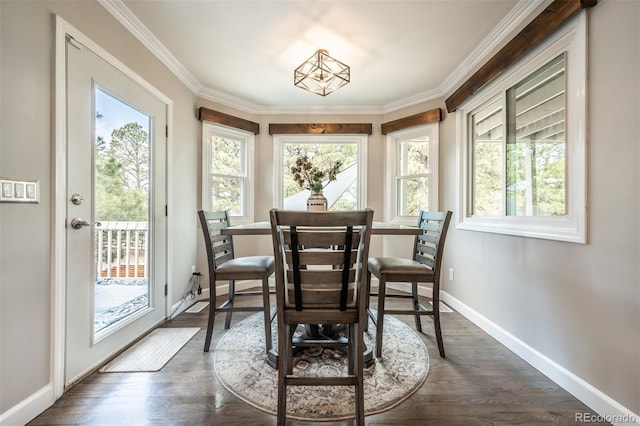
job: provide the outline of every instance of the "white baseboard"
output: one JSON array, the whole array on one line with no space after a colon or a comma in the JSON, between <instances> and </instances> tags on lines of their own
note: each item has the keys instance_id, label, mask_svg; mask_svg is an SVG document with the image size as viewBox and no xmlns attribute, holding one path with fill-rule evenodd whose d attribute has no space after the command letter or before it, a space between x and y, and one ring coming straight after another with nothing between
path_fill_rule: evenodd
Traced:
<instances>
[{"instance_id":1,"label":"white baseboard","mask_svg":"<svg viewBox=\"0 0 640 426\"><path fill-rule=\"evenodd\" d=\"M50 383L0 415L0 425L7 426L23 426L36 417L52 405L55 401L53 389L53 385Z\"/></svg>"},{"instance_id":2,"label":"white baseboard","mask_svg":"<svg viewBox=\"0 0 640 426\"><path fill-rule=\"evenodd\" d=\"M208 287L206 288L202 288L201 292L197 297L197 301L200 301L205 299L209 299L209 289Z\"/></svg>"},{"instance_id":3,"label":"white baseboard","mask_svg":"<svg viewBox=\"0 0 640 426\"><path fill-rule=\"evenodd\" d=\"M441 296L443 301L528 363L597 413L601 418L595 418L587 419L576 417L576 423L602 422L606 421L615 425L640 425L640 415L633 412L576 375L516 337L506 331L477 312L444 291ZM576 413L576 416L588 415L584 413Z\"/></svg>"},{"instance_id":4,"label":"white baseboard","mask_svg":"<svg viewBox=\"0 0 640 426\"><path fill-rule=\"evenodd\" d=\"M189 297L176 303L172 305L171 309L171 313L168 319L172 319L174 318L187 309L194 303L199 299L196 297Z\"/></svg>"}]
</instances>

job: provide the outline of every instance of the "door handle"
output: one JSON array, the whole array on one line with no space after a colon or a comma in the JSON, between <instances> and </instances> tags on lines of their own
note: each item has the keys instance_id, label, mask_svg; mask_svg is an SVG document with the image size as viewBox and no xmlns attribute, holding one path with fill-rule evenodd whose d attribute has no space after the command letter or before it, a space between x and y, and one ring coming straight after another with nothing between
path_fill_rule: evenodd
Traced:
<instances>
[{"instance_id":1,"label":"door handle","mask_svg":"<svg viewBox=\"0 0 640 426\"><path fill-rule=\"evenodd\" d=\"M101 223L97 221L89 223L83 219L78 217L76 217L71 220L70 224L73 229L80 229L84 226L90 226L92 225L101 226Z\"/></svg>"}]
</instances>

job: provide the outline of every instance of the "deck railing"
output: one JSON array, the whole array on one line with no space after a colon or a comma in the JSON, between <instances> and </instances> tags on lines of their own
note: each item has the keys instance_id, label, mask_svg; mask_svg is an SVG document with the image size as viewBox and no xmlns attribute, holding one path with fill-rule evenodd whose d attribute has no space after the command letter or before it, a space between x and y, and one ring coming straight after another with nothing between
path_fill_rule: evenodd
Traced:
<instances>
[{"instance_id":1,"label":"deck railing","mask_svg":"<svg viewBox=\"0 0 640 426\"><path fill-rule=\"evenodd\" d=\"M99 277L126 278L145 278L149 275L146 267L148 250L148 222L122 221L102 221L99 226L95 226L96 240L96 258Z\"/></svg>"}]
</instances>

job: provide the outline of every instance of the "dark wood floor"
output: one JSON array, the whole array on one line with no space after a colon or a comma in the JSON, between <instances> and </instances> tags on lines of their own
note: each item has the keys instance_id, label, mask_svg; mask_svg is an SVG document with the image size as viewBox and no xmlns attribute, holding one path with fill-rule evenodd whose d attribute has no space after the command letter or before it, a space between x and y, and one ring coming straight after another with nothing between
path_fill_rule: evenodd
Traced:
<instances>
[{"instance_id":1,"label":"dark wood floor","mask_svg":"<svg viewBox=\"0 0 640 426\"><path fill-rule=\"evenodd\" d=\"M447 359L439 358L429 317L423 319L426 335L421 335L430 353L430 370L424 385L410 398L390 411L367 417L366 424L371 425L535 425L551 424L568 425L576 424L576 413L593 413L587 407L457 313L443 313L442 322ZM158 373L92 373L28 425L275 425L275 417L250 406L227 391L216 379L213 366L213 350L223 332L221 321L216 324L210 353L203 353L207 309L197 314L182 313L163 327L187 327L198 326L203 329ZM247 315L234 313L234 323ZM405 320L413 327L412 317L399 317ZM350 422L322 423L341 426ZM305 422L290 422L296 425L312 424Z\"/></svg>"}]
</instances>

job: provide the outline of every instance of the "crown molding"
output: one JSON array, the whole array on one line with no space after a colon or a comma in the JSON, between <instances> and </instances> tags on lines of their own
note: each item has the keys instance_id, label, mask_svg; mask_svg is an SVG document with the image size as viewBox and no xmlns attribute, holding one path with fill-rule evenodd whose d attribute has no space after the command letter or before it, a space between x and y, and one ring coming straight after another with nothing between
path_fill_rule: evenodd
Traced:
<instances>
[{"instance_id":1,"label":"crown molding","mask_svg":"<svg viewBox=\"0 0 640 426\"><path fill-rule=\"evenodd\" d=\"M281 115L286 114L307 115L329 114L344 115L378 115L384 112L382 107L378 106L276 106L272 107L266 107L261 110L259 114L266 114Z\"/></svg>"},{"instance_id":2,"label":"crown molding","mask_svg":"<svg viewBox=\"0 0 640 426\"><path fill-rule=\"evenodd\" d=\"M232 108L253 114L260 114L264 110L265 106L253 103L242 98L218 91L206 86L202 86L200 90L195 94L200 98L214 102Z\"/></svg>"},{"instance_id":3,"label":"crown molding","mask_svg":"<svg viewBox=\"0 0 640 426\"><path fill-rule=\"evenodd\" d=\"M438 88L420 93L385 105L382 108L382 112L386 114L398 110L406 108L433 100L438 99L443 97L442 91Z\"/></svg>"},{"instance_id":4,"label":"crown molding","mask_svg":"<svg viewBox=\"0 0 640 426\"><path fill-rule=\"evenodd\" d=\"M516 5L438 88L424 92L380 106L272 106L256 104L241 98L203 86L184 66L126 6L121 0L96 0L102 6L161 61L195 95L209 101L252 114L383 114L406 108L436 99L445 98L515 33L535 17L534 11L547 4L552 0L519 0Z\"/></svg>"},{"instance_id":5,"label":"crown molding","mask_svg":"<svg viewBox=\"0 0 640 426\"><path fill-rule=\"evenodd\" d=\"M378 106L307 106L291 105L287 106L283 105L264 105L252 103L240 98L205 87L197 94L200 98L248 113L260 115L267 114L278 115L295 114L299 115L304 114L351 114L355 115L374 114L380 114L384 112L382 107Z\"/></svg>"},{"instance_id":6,"label":"crown molding","mask_svg":"<svg viewBox=\"0 0 640 426\"><path fill-rule=\"evenodd\" d=\"M202 89L202 85L182 64L126 6L121 0L96 0L103 7L146 47L182 82L188 87L191 92L197 95Z\"/></svg>"},{"instance_id":7,"label":"crown molding","mask_svg":"<svg viewBox=\"0 0 640 426\"><path fill-rule=\"evenodd\" d=\"M438 88L439 96L445 98L449 95L461 84L479 67L490 58L492 54L509 41L512 36L518 32L536 16L535 11L549 4L553 0L520 0L516 5L485 38L471 53Z\"/></svg>"}]
</instances>

